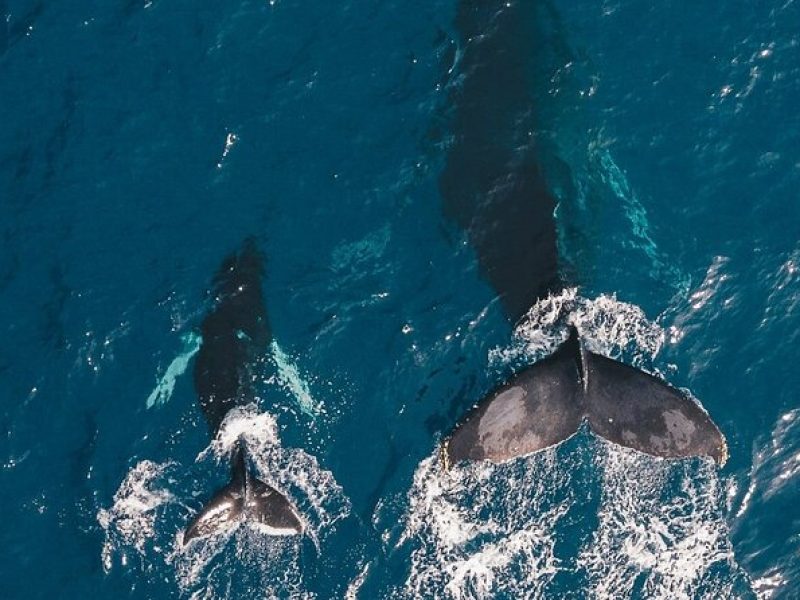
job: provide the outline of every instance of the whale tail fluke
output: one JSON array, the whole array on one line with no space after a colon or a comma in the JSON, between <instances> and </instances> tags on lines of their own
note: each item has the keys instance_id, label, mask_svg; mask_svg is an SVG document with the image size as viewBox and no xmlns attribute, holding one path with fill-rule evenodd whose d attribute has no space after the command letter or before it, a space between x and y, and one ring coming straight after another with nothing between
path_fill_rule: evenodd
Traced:
<instances>
[{"instance_id":1,"label":"whale tail fluke","mask_svg":"<svg viewBox=\"0 0 800 600\"><path fill-rule=\"evenodd\" d=\"M586 350L573 327L567 341L551 355L521 372L478 404L445 442L442 453L446 466L465 460L485 460L500 462L550 447L572 436L586 419L595 434L616 444L658 457L673 458L709 456L722 466L727 458L727 446L724 437L705 411L688 395L658 378L632 367Z\"/></svg>"},{"instance_id":2,"label":"whale tail fluke","mask_svg":"<svg viewBox=\"0 0 800 600\"><path fill-rule=\"evenodd\" d=\"M585 355L588 375L588 384L586 392L586 414L592 430L598 435L614 443L646 453L666 458L678 458L694 456L709 456L721 466L727 461L727 445L724 437L707 412L691 397L654 376L617 361L586 351Z\"/></svg>"},{"instance_id":3,"label":"whale tail fluke","mask_svg":"<svg viewBox=\"0 0 800 600\"><path fill-rule=\"evenodd\" d=\"M232 462L232 475L230 483L218 490L186 529L183 536L184 546L196 538L224 533L245 522L263 531L269 535L281 536L298 535L303 532L303 525L295 509L287 498L272 487L251 475L246 463L245 450L240 446L235 452Z\"/></svg>"}]
</instances>

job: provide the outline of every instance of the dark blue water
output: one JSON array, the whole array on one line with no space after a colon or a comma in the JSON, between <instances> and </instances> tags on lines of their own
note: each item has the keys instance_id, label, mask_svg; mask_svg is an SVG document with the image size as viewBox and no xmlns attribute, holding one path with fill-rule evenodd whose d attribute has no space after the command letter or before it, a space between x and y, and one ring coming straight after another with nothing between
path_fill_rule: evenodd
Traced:
<instances>
[{"instance_id":1,"label":"dark blue water","mask_svg":"<svg viewBox=\"0 0 800 600\"><path fill-rule=\"evenodd\" d=\"M677 2L554 1L552 64L540 65L541 131L552 147L552 180L559 199L560 248L580 287L533 308L530 318L512 333L470 250L442 215L438 182L447 150L445 111L452 79L455 2L317 3L286 0L235 3L166 1L44 3L35 0L0 0L0 391L3 438L0 447L0 595L4 598L160 597L479 598L796 598L800 592L800 417L797 400L800 329L800 117L800 6L792 0L690 6ZM670 464L611 447L584 432L558 448L507 464L440 472L435 447L468 406L517 367L545 354L562 331L551 323L552 305L574 301L581 330L594 348L657 372L696 395L727 436L731 458L722 471L699 459ZM246 235L254 235L268 258L265 294L276 340L257 404L232 417L222 437L211 444L191 386L191 359L212 273ZM290 493L310 528L303 540L269 540L247 530L184 551L177 538L190 517L225 478L224 452L238 434L251 444L260 470Z\"/></svg>"}]
</instances>

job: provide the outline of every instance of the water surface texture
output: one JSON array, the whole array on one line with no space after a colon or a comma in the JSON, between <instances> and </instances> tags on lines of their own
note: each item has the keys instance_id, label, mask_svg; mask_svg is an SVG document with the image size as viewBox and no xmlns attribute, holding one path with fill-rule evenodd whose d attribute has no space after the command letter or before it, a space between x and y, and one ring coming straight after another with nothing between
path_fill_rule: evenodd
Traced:
<instances>
[{"instance_id":1,"label":"water surface texture","mask_svg":"<svg viewBox=\"0 0 800 600\"><path fill-rule=\"evenodd\" d=\"M543 165L556 199L561 266L575 286L540 303L512 330L464 235L443 213L439 182L450 144L448 99L459 80L460 37L455 28L456 0L367 2L130 0L59 2L0 0L0 491L0 596L4 598L665 598L796 598L800 592L800 209L800 31L800 4L794 0L705 3L587 0L542 2L532 70ZM584 431L558 447L501 465L470 465L443 473L437 445L470 406L515 370L550 352L567 333L554 317L566 303L591 348L659 374L698 397L727 437L731 458L721 471L703 459L665 462L612 446ZM267 258L264 292L274 337L254 402L230 415L211 443L190 377L212 276L223 259L252 234ZM304 538L271 539L247 528L182 549L181 530L228 475L227 456L238 438L246 441L259 474L292 497L308 528Z\"/></svg>"}]
</instances>

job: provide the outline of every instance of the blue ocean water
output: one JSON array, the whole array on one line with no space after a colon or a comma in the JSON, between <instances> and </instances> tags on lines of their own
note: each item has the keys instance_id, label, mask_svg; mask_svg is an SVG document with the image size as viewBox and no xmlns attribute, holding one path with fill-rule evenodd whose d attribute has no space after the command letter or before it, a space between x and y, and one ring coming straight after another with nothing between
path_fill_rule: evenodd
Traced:
<instances>
[{"instance_id":1,"label":"blue ocean water","mask_svg":"<svg viewBox=\"0 0 800 600\"><path fill-rule=\"evenodd\" d=\"M437 180L448 148L441 117L457 65L455 2L313 3L288 0L230 3L154 1L47 3L36 0L0 0L0 326L0 396L3 437L0 443L0 595L4 598L159 597L482 598L796 598L800 591L800 412L797 405L800 307L799 187L800 5L791 0L694 6L626 0L552 1L553 64L541 65L541 132L553 145L552 181L559 192L560 248L580 287L534 307L528 320L512 331L477 268L474 255L443 218ZM437 464L437 443L470 405L516 368L544 354L560 333L550 320L554 304L576 302L580 327L595 348L656 372L694 393L727 436L731 458L721 471L701 459L667 463L611 447L585 432L555 449L498 467L478 466L445 475ZM247 235L254 235L268 259L264 293L276 341L268 357L275 375L264 382L258 403L231 417L224 435L211 444L193 393L190 368L211 275ZM261 469L290 492L310 527L303 540L271 541L247 531L184 552L176 537L210 492L226 479L223 452L237 434L248 439Z\"/></svg>"}]
</instances>

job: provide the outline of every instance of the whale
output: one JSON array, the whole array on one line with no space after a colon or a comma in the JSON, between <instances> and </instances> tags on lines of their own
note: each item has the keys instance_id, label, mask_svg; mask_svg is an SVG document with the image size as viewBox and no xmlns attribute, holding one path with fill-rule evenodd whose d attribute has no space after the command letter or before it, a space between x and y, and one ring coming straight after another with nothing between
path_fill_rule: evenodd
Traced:
<instances>
[{"instance_id":1,"label":"whale","mask_svg":"<svg viewBox=\"0 0 800 600\"><path fill-rule=\"evenodd\" d=\"M217 435L226 416L233 408L254 402L253 384L257 360L267 352L272 336L263 296L264 258L253 239L248 238L239 250L224 259L213 280L210 292L211 308L201 323L201 344L195 358L193 380L200 407L213 437ZM301 535L304 528L298 511L285 495L256 477L250 465L246 444L238 441L232 454L230 482L215 492L183 532L184 545L198 538L223 533L243 523L255 524L261 532L277 536Z\"/></svg>"},{"instance_id":2,"label":"whale","mask_svg":"<svg viewBox=\"0 0 800 600\"><path fill-rule=\"evenodd\" d=\"M557 199L548 184L540 123L536 121L547 98L536 90L535 82L556 41L558 25L548 28L558 20L547 2L463 0L457 5L455 20L457 59L448 87L449 144L438 184L445 217L461 229L475 253L480 275L494 289L509 323L516 324L537 301L559 292L569 285L559 261L556 213ZM704 409L688 394L641 370L589 351L566 313L560 317L569 328L569 337L549 356L522 370L476 403L445 438L440 449L446 467L464 460L503 462L551 447L574 435L585 422L595 434L613 443L661 458L710 457L721 466L727 460L727 441Z\"/></svg>"}]
</instances>

